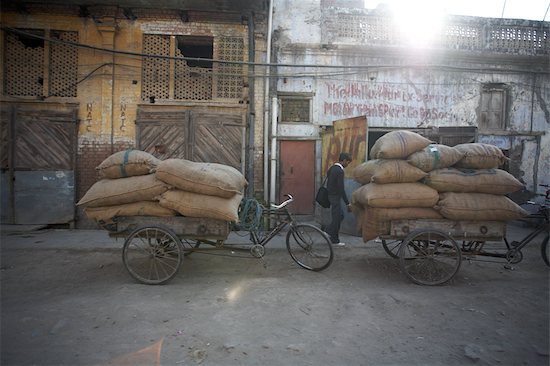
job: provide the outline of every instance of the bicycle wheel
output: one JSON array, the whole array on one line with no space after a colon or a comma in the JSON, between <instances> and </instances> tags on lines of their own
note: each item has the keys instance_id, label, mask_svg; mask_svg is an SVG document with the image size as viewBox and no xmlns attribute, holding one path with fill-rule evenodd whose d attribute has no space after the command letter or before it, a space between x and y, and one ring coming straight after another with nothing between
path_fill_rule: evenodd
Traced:
<instances>
[{"instance_id":1,"label":"bicycle wheel","mask_svg":"<svg viewBox=\"0 0 550 366\"><path fill-rule=\"evenodd\" d=\"M399 253L399 248L402 241L400 240L389 240L389 241L382 239L382 245L387 254L391 257L396 259L399 258L398 251Z\"/></svg>"},{"instance_id":2,"label":"bicycle wheel","mask_svg":"<svg viewBox=\"0 0 550 366\"><path fill-rule=\"evenodd\" d=\"M411 232L404 240L399 250L399 256L400 266L403 271L414 283L424 285L437 285L442 284L450 280L459 270L461 263L461 253L458 244L448 235L442 231L427 229L422 229Z\"/></svg>"},{"instance_id":3,"label":"bicycle wheel","mask_svg":"<svg viewBox=\"0 0 550 366\"><path fill-rule=\"evenodd\" d=\"M550 236L546 236L544 240L542 241L541 246L541 255L543 259L547 266L550 266L550 251L549 240Z\"/></svg>"},{"instance_id":4,"label":"bicycle wheel","mask_svg":"<svg viewBox=\"0 0 550 366\"><path fill-rule=\"evenodd\" d=\"M130 234L126 240L123 247L123 261L124 265L132 277L145 284L164 284L175 276L182 264L184 253L181 243L177 237L171 230L159 227L146 227L137 229Z\"/></svg>"},{"instance_id":5,"label":"bicycle wheel","mask_svg":"<svg viewBox=\"0 0 550 366\"><path fill-rule=\"evenodd\" d=\"M319 271L325 269L332 263L333 257L333 252L331 243L329 238L325 233L315 226L308 224L298 224L290 227L286 237L286 244L288 252L294 261L303 268L314 271Z\"/></svg>"}]
</instances>

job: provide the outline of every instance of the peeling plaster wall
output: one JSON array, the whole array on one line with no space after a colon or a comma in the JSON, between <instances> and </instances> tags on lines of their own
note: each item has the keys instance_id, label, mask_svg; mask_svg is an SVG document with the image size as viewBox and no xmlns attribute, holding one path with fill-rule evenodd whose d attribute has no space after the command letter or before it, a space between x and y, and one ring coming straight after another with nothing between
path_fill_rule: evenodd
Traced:
<instances>
[{"instance_id":1,"label":"peeling plaster wall","mask_svg":"<svg viewBox=\"0 0 550 366\"><path fill-rule=\"evenodd\" d=\"M275 1L274 27L277 31L277 39L275 43L276 61L280 64L319 65L367 65L369 70L317 68L278 67L277 91L281 93L307 93L312 95L312 124L317 125L332 125L332 121L366 114L370 128L418 128L472 126L478 127L481 86L486 83L503 83L507 87L506 130L486 132L485 140L507 150L511 158L510 171L524 182L529 191L542 193L544 189L537 184L549 184L550 158L549 146L550 114L550 76L547 71L538 73L521 71L540 69L540 58L533 58L533 69L525 58L516 64L508 63L513 56L505 57L482 51L476 58L454 57L454 52L406 50L380 46L368 48L364 45L322 44L324 24L321 19L314 23L322 5L320 0L300 1L300 11L292 11L289 1ZM280 128L280 136L315 137L315 129L307 130L300 126ZM422 67L418 65L444 65L445 67ZM488 68L504 70L488 72Z\"/></svg>"}]
</instances>

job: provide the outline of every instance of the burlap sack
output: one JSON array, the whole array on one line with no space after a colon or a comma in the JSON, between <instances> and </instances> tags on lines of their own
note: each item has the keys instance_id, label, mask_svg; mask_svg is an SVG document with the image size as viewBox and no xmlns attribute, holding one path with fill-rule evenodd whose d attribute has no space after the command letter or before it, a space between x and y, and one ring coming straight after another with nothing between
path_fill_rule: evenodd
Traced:
<instances>
[{"instance_id":1,"label":"burlap sack","mask_svg":"<svg viewBox=\"0 0 550 366\"><path fill-rule=\"evenodd\" d=\"M449 167L453 165L463 158L464 154L458 150L446 145L436 144L431 144L423 149L408 156L407 161L410 164L426 172L429 172L435 169L439 169Z\"/></svg>"},{"instance_id":2,"label":"burlap sack","mask_svg":"<svg viewBox=\"0 0 550 366\"><path fill-rule=\"evenodd\" d=\"M463 158L453 166L458 168L479 169L488 169L497 168L504 164L507 159L501 150L497 146L481 143L469 143L465 144L460 144L453 147L463 154Z\"/></svg>"},{"instance_id":3,"label":"burlap sack","mask_svg":"<svg viewBox=\"0 0 550 366\"><path fill-rule=\"evenodd\" d=\"M446 168L434 170L424 179L424 183L440 192L479 193L485 193L498 195L502 195L518 191L525 186L513 176L504 170L498 169L464 169Z\"/></svg>"},{"instance_id":4,"label":"burlap sack","mask_svg":"<svg viewBox=\"0 0 550 366\"><path fill-rule=\"evenodd\" d=\"M158 166L155 173L157 178L181 190L205 195L229 198L238 193L242 193L247 183L241 172L230 166L214 163L206 163L194 162L183 159L168 159L161 162Z\"/></svg>"},{"instance_id":5,"label":"burlap sack","mask_svg":"<svg viewBox=\"0 0 550 366\"><path fill-rule=\"evenodd\" d=\"M371 207L365 207L362 222L362 231L361 229L362 238L365 243L370 240L372 240L382 235L388 235L390 232L390 222L385 220L380 220L377 216L376 211L373 211Z\"/></svg>"},{"instance_id":6,"label":"burlap sack","mask_svg":"<svg viewBox=\"0 0 550 366\"><path fill-rule=\"evenodd\" d=\"M238 211L243 195L239 193L235 194L230 198L226 198L215 196L211 196L174 189L163 193L159 201L161 206L174 210L187 217L210 218L228 221L238 222Z\"/></svg>"},{"instance_id":7,"label":"burlap sack","mask_svg":"<svg viewBox=\"0 0 550 366\"><path fill-rule=\"evenodd\" d=\"M155 201L140 201L121 205L98 207L86 207L84 211L89 219L104 223L109 223L113 222L113 218L123 216L155 216L159 217L168 216L176 216L176 211L160 206L159 202Z\"/></svg>"},{"instance_id":8,"label":"burlap sack","mask_svg":"<svg viewBox=\"0 0 550 366\"><path fill-rule=\"evenodd\" d=\"M354 178L358 183L365 184L372 182L381 184L390 183L396 183L415 182L425 177L428 174L409 164L405 160L395 159L376 159L374 160L370 160L359 165L353 171Z\"/></svg>"},{"instance_id":9,"label":"burlap sack","mask_svg":"<svg viewBox=\"0 0 550 366\"><path fill-rule=\"evenodd\" d=\"M529 215L526 211L505 196L480 193L458 193L448 192L440 194L440 199L435 207L446 219L457 220L482 221L486 220L493 221L505 221L518 219Z\"/></svg>"},{"instance_id":10,"label":"burlap sack","mask_svg":"<svg viewBox=\"0 0 550 366\"><path fill-rule=\"evenodd\" d=\"M397 131L393 131L386 134L381 137L376 141L371 149L370 154L371 159L404 159L413 153L421 150L431 143L431 141L424 137L414 132L405 130L401 130Z\"/></svg>"},{"instance_id":11,"label":"burlap sack","mask_svg":"<svg viewBox=\"0 0 550 366\"><path fill-rule=\"evenodd\" d=\"M382 184L370 183L359 188L351 194L353 198L364 207L368 206L386 208L411 207L432 207L437 203L439 196L436 190L421 183L396 183Z\"/></svg>"},{"instance_id":12,"label":"burlap sack","mask_svg":"<svg viewBox=\"0 0 550 366\"><path fill-rule=\"evenodd\" d=\"M143 151L128 149L130 150L121 151L113 154L104 160L100 165L96 167L100 179L112 179L149 174L153 173L160 160L148 153Z\"/></svg>"},{"instance_id":13,"label":"burlap sack","mask_svg":"<svg viewBox=\"0 0 550 366\"><path fill-rule=\"evenodd\" d=\"M144 175L124 178L112 179L104 179L97 182L91 187L76 205L83 205L87 207L94 207L111 206L142 201L152 201L158 196L166 191L168 187L165 183L157 179L154 174Z\"/></svg>"}]
</instances>

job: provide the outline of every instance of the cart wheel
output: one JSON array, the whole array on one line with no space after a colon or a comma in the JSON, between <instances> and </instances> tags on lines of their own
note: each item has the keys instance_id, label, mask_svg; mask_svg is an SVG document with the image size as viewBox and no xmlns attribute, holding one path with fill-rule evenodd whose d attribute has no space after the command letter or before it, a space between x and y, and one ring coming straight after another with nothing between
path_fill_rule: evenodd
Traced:
<instances>
[{"instance_id":1,"label":"cart wheel","mask_svg":"<svg viewBox=\"0 0 550 366\"><path fill-rule=\"evenodd\" d=\"M402 241L400 240L389 240L389 241L382 239L382 245L387 254L391 257L396 259L399 258L398 252Z\"/></svg>"},{"instance_id":2,"label":"cart wheel","mask_svg":"<svg viewBox=\"0 0 550 366\"><path fill-rule=\"evenodd\" d=\"M522 261L523 257L523 255L521 251L517 249L510 249L506 254L506 260L511 264L516 264Z\"/></svg>"},{"instance_id":3,"label":"cart wheel","mask_svg":"<svg viewBox=\"0 0 550 366\"><path fill-rule=\"evenodd\" d=\"M400 266L403 271L414 283L424 285L437 285L442 284L450 280L459 270L461 263L461 254L460 249L455 240L442 231L429 229L421 229L411 232L403 241L399 250L399 256Z\"/></svg>"},{"instance_id":4,"label":"cart wheel","mask_svg":"<svg viewBox=\"0 0 550 366\"><path fill-rule=\"evenodd\" d=\"M182 263L184 253L181 242L175 234L169 229L158 227L146 227L136 229L129 235L124 244L123 249L123 261L124 265L132 277L141 282L147 284L161 284L165 283L174 277L177 273Z\"/></svg>"},{"instance_id":5,"label":"cart wheel","mask_svg":"<svg viewBox=\"0 0 550 366\"><path fill-rule=\"evenodd\" d=\"M294 261L303 268L314 271L319 271L325 269L332 263L333 257L333 252L331 243L328 235L315 226L308 224L298 224L292 226L288 232L286 238L286 244L288 252Z\"/></svg>"},{"instance_id":6,"label":"cart wheel","mask_svg":"<svg viewBox=\"0 0 550 366\"><path fill-rule=\"evenodd\" d=\"M550 237L549 236L545 236L547 237L541 242L541 255L543 260L547 266L550 266L550 248L549 241Z\"/></svg>"}]
</instances>

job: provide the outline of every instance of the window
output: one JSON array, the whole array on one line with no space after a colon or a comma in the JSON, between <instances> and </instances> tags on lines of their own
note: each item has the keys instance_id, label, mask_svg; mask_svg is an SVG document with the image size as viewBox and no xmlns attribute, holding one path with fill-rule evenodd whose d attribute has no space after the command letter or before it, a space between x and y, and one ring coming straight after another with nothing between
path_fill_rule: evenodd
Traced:
<instances>
[{"instance_id":1,"label":"window","mask_svg":"<svg viewBox=\"0 0 550 366\"><path fill-rule=\"evenodd\" d=\"M479 131L487 131L504 130L506 127L506 106L507 88L505 84L501 83L491 83L487 84L482 84L481 93L479 125Z\"/></svg>"},{"instance_id":2,"label":"window","mask_svg":"<svg viewBox=\"0 0 550 366\"><path fill-rule=\"evenodd\" d=\"M144 35L143 42L143 53L147 55L162 56L167 56L166 58L156 57L145 57L142 64L142 100L153 102L157 99L172 100L211 100L215 98L232 99L242 99L244 80L243 63L227 64L209 61L216 58L221 60L242 62L244 55L244 39L236 37L178 36L158 35ZM173 57L187 57L192 59L184 60L172 60Z\"/></svg>"},{"instance_id":3,"label":"window","mask_svg":"<svg viewBox=\"0 0 550 366\"><path fill-rule=\"evenodd\" d=\"M294 122L303 123L310 123L310 98L301 96L280 96L281 106L281 122L286 123L284 122L290 123Z\"/></svg>"},{"instance_id":4,"label":"window","mask_svg":"<svg viewBox=\"0 0 550 366\"><path fill-rule=\"evenodd\" d=\"M78 32L50 30L52 31L22 29L14 32L5 32L4 47L4 94L14 96L39 97L77 97L78 59L78 49L67 42L78 43Z\"/></svg>"}]
</instances>

